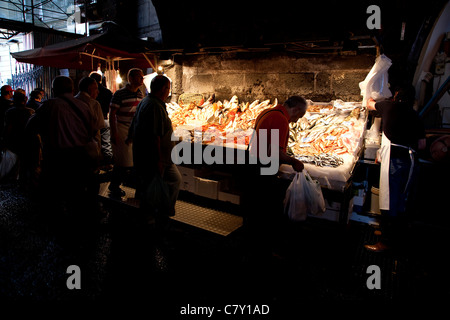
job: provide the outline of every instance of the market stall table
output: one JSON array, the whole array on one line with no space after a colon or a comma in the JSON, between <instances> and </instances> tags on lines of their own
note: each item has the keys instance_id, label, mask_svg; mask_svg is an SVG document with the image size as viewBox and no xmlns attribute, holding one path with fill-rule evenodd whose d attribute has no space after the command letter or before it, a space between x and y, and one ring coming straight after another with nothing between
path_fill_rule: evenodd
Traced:
<instances>
[{"instance_id":1,"label":"market stall table","mask_svg":"<svg viewBox=\"0 0 450 320\"><path fill-rule=\"evenodd\" d=\"M290 125L290 138L288 146L291 154L305 163L305 168L312 177L318 180L327 194L331 192L341 194L337 197L332 195L333 201L328 202L333 211L339 211L338 218L326 217L331 220L347 221L352 173L361 154L367 120L367 111L357 102L344 102L340 100L328 102L318 102L308 101L308 112L296 123ZM193 144L186 149L193 149L191 153L192 158L187 157L188 164L195 163L200 166L204 163L202 158L197 160L192 155L196 153L195 146L200 146L201 157L207 145L209 149L209 154L216 154L215 159L227 165L226 160L237 161L235 156L227 157L228 150L233 149L238 153L246 150L253 133L254 122L259 113L278 104L277 99L272 104L270 100L249 102L240 102L235 95L229 100L215 102L211 99L198 101L191 101L188 105L173 103L167 105L169 115L172 120L175 134L181 138L184 144ZM281 165L279 173L281 178L292 180L295 173L290 165ZM331 204L337 198L340 205ZM191 183L191 192L196 192ZM240 158L249 159L247 154ZM236 162L227 163L235 166Z\"/></svg>"}]
</instances>

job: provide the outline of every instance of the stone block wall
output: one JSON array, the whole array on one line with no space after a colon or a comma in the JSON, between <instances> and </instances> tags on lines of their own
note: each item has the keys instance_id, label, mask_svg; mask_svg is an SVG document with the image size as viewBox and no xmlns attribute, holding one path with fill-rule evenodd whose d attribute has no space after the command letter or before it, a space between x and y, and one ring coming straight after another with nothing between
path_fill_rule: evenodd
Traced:
<instances>
[{"instance_id":1,"label":"stone block wall","mask_svg":"<svg viewBox=\"0 0 450 320\"><path fill-rule=\"evenodd\" d=\"M175 56L173 67L167 70L167 74L173 81L173 100L178 98L181 93L201 93L207 98L214 92L217 100L229 100L233 95L237 95L240 101L246 101L251 102L256 99L261 101L269 98L272 102L276 97L280 103L292 95L299 95L317 102L338 99L346 101L361 101L359 82L363 81L375 62L375 54L344 56L328 54L307 56L290 53L231 53L212 55Z\"/></svg>"}]
</instances>

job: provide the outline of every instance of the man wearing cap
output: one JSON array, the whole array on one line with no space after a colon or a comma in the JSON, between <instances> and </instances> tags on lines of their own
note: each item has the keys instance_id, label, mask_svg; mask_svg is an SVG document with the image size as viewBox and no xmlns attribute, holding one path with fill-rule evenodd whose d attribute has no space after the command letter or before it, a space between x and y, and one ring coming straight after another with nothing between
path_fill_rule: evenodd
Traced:
<instances>
[{"instance_id":1,"label":"man wearing cap","mask_svg":"<svg viewBox=\"0 0 450 320\"><path fill-rule=\"evenodd\" d=\"M0 99L0 137L1 137L4 130L5 114L7 110L13 106L13 103L12 99L14 90L12 90L11 86L7 85L3 85L0 90L1 94ZM0 148L4 147L3 146L3 144L1 140L0 142Z\"/></svg>"}]
</instances>

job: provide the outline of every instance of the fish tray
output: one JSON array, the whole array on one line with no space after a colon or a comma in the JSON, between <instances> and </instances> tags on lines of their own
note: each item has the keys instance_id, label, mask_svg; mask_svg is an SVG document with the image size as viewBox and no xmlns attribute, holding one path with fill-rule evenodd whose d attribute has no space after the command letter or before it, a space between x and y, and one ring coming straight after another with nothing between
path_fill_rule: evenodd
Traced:
<instances>
[{"instance_id":1,"label":"fish tray","mask_svg":"<svg viewBox=\"0 0 450 320\"><path fill-rule=\"evenodd\" d=\"M333 112L334 110L334 101L326 102L314 102L311 100L307 100L307 112L311 114L329 114Z\"/></svg>"},{"instance_id":2,"label":"fish tray","mask_svg":"<svg viewBox=\"0 0 450 320\"><path fill-rule=\"evenodd\" d=\"M188 105L192 103L193 103L196 105L200 105L203 100L204 102L204 98L203 94L197 93L184 93L182 94L181 94L178 100L178 104L181 105Z\"/></svg>"}]
</instances>

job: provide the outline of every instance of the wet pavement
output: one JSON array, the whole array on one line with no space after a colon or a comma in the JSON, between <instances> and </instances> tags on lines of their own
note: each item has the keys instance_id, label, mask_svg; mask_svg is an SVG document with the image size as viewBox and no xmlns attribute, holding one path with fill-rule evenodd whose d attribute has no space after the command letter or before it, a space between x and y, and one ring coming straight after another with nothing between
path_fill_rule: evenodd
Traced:
<instances>
[{"instance_id":1,"label":"wet pavement","mask_svg":"<svg viewBox=\"0 0 450 320\"><path fill-rule=\"evenodd\" d=\"M450 285L446 262L450 234L448 223L439 223L434 219L415 219L411 221L402 250L388 253L372 253L365 251L364 244L376 242L373 226L352 221L346 226L324 220L311 218L302 223L288 225L285 234L285 246L279 255L257 255L258 243L249 244L244 227L225 237L175 221L171 222L166 242L155 241L151 230L142 231L134 222L136 209L107 202L103 205L103 217L94 237L81 249L74 240L51 231L41 217L40 205L19 189L15 183L0 184L0 298L2 302L95 302L109 304L131 302L145 307L148 312L164 312L168 319L182 317L186 307L213 306L225 316L225 305L248 305L246 313L265 304L270 310L265 318L283 313L301 315L302 310L312 305L338 304L351 306L357 303L416 301L424 303L450 297ZM67 284L72 273L66 270L71 265L79 265L81 272L81 289L69 289ZM370 265L379 266L381 289L368 289L367 280L373 274L366 271Z\"/></svg>"}]
</instances>

